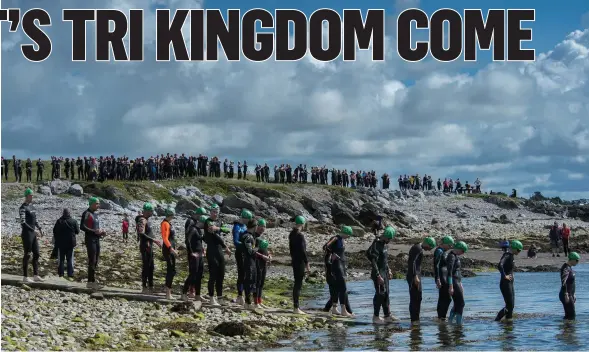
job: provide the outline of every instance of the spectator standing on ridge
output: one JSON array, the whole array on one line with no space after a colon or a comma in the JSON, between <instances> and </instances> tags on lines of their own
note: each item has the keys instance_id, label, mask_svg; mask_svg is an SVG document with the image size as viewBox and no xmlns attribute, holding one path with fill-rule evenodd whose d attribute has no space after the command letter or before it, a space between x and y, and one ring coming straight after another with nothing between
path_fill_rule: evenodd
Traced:
<instances>
[{"instance_id":1,"label":"spectator standing on ridge","mask_svg":"<svg viewBox=\"0 0 589 352\"><path fill-rule=\"evenodd\" d=\"M560 243L559 243L561 239L561 231L557 222L555 221L553 226L550 229L549 236L552 252L552 257L556 256L560 257L559 250Z\"/></svg>"}]
</instances>

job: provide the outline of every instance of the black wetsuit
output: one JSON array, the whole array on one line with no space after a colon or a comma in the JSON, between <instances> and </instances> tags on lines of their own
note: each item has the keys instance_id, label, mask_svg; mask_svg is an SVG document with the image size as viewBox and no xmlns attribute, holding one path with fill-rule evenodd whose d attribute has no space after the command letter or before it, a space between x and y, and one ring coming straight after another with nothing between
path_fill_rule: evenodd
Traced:
<instances>
[{"instance_id":1,"label":"black wetsuit","mask_svg":"<svg viewBox=\"0 0 589 352\"><path fill-rule=\"evenodd\" d=\"M263 289L265 281L267 270L267 262L260 256L268 256L269 254L267 249L258 249L257 253L260 254L256 258L256 271L257 269L256 278L256 289L254 295L256 299L258 304L260 303L263 295Z\"/></svg>"},{"instance_id":2,"label":"black wetsuit","mask_svg":"<svg viewBox=\"0 0 589 352\"><path fill-rule=\"evenodd\" d=\"M220 227L219 223L209 218L205 223L204 234L204 240L207 245L207 249L206 253L209 270L208 293L210 297L214 297L215 290L218 297L222 297L225 272L225 261L224 252L227 247L222 237L220 236L218 231L212 231L209 229L213 226Z\"/></svg>"},{"instance_id":3,"label":"black wetsuit","mask_svg":"<svg viewBox=\"0 0 589 352\"><path fill-rule=\"evenodd\" d=\"M234 225L232 229L233 242L235 247L235 257L237 269L237 286L238 296L242 296L243 294L244 271L243 264L243 256L242 254L243 250L243 246L240 238L244 235L247 230L245 225L239 222L234 222Z\"/></svg>"},{"instance_id":4,"label":"black wetsuit","mask_svg":"<svg viewBox=\"0 0 589 352\"><path fill-rule=\"evenodd\" d=\"M515 296L513 280L506 280L504 276L513 275L514 263L514 257L513 253L509 252L505 252L502 256L498 266L499 271L501 275L500 282L500 290L503 296L505 302L505 306L497 315L495 320L500 321L504 317L511 320L513 313L515 301Z\"/></svg>"},{"instance_id":5,"label":"black wetsuit","mask_svg":"<svg viewBox=\"0 0 589 352\"><path fill-rule=\"evenodd\" d=\"M253 233L247 232L241 237L242 248L242 252L244 276L244 282L245 300L246 304L252 304L251 298L252 294L256 294L257 271L256 260L255 239Z\"/></svg>"},{"instance_id":6,"label":"black wetsuit","mask_svg":"<svg viewBox=\"0 0 589 352\"><path fill-rule=\"evenodd\" d=\"M447 277L448 276L447 263L447 256L448 252L441 247L437 247L434 253L434 271L435 281L439 280L441 285L439 291L439 295L437 307L437 313L439 319L445 320L451 301L451 297L448 292L449 288Z\"/></svg>"},{"instance_id":7,"label":"black wetsuit","mask_svg":"<svg viewBox=\"0 0 589 352\"><path fill-rule=\"evenodd\" d=\"M150 225L148 219L142 216L136 216L136 222L138 225L138 234L140 237L140 249L142 260L142 287L145 288L150 287L152 290L154 285L153 281L154 267L154 249L153 251L154 237L153 230ZM145 219L145 228L141 229L139 224L142 219Z\"/></svg>"},{"instance_id":8,"label":"black wetsuit","mask_svg":"<svg viewBox=\"0 0 589 352\"><path fill-rule=\"evenodd\" d=\"M293 295L293 303L295 309L299 308L299 301L306 268L308 261L306 250L306 241L304 235L297 229L293 229L289 235L289 249L292 261L293 274L294 278Z\"/></svg>"},{"instance_id":9,"label":"black wetsuit","mask_svg":"<svg viewBox=\"0 0 589 352\"><path fill-rule=\"evenodd\" d=\"M87 250L88 262L88 283L95 282L95 274L100 255L100 236L96 234L93 230L100 229L98 214L88 209L82 213L80 228L85 234L85 242Z\"/></svg>"},{"instance_id":10,"label":"black wetsuit","mask_svg":"<svg viewBox=\"0 0 589 352\"><path fill-rule=\"evenodd\" d=\"M33 205L29 203L23 203L19 208L19 216L21 224L21 237L23 245L23 250L24 254L23 259L23 277L28 277L28 265L31 251L33 254L33 273L36 277L38 274L39 258L40 257L39 250L39 246L37 236L35 229L40 229L37 219L35 209Z\"/></svg>"},{"instance_id":11,"label":"black wetsuit","mask_svg":"<svg viewBox=\"0 0 589 352\"><path fill-rule=\"evenodd\" d=\"M184 284L183 293L187 294L191 286L194 286L196 295L200 297L201 291L201 287L204 268L204 252L203 243L204 235L202 230L197 227L197 222L189 218L185 226L186 231L185 240L188 258L189 274ZM191 254L198 254L197 259Z\"/></svg>"},{"instance_id":12,"label":"black wetsuit","mask_svg":"<svg viewBox=\"0 0 589 352\"><path fill-rule=\"evenodd\" d=\"M332 293L332 304L337 304L338 299L340 304L341 305L345 305L348 301L346 281L346 269L345 246L344 239L340 236L335 236L334 240L330 241L325 247L326 255L326 261L330 270L331 278L330 293ZM332 255L335 255L340 258L331 259Z\"/></svg>"},{"instance_id":13,"label":"black wetsuit","mask_svg":"<svg viewBox=\"0 0 589 352\"><path fill-rule=\"evenodd\" d=\"M325 254L324 257L324 261L326 272L326 280L328 284L330 295L330 297L325 306L323 310L328 313L332 308L335 303L336 306L339 299L335 280L332 274L332 264L330 259L331 255L331 251L328 247L328 244L333 241L338 239L339 236L334 236L324 245L323 249ZM349 302L349 298L346 293L346 299L345 303L347 312L352 313L352 311Z\"/></svg>"},{"instance_id":14,"label":"black wetsuit","mask_svg":"<svg viewBox=\"0 0 589 352\"><path fill-rule=\"evenodd\" d=\"M374 316L379 316L381 307L383 310L385 318L391 316L390 308L389 285L389 279L388 274L389 270L388 263L388 248L385 242L378 239L373 241L372 245L366 250L366 255L370 262L372 268L371 273L371 277L374 283L375 289L375 295L373 299L374 312ZM378 278L379 274L384 282L383 286L378 284Z\"/></svg>"},{"instance_id":15,"label":"black wetsuit","mask_svg":"<svg viewBox=\"0 0 589 352\"><path fill-rule=\"evenodd\" d=\"M410 300L409 308L411 321L419 321L420 310L421 306L422 296L421 271L421 264L423 257L423 247L419 243L412 246L409 252L408 265L408 269L406 279L409 286ZM416 276L420 280L418 285L415 285L415 280Z\"/></svg>"},{"instance_id":16,"label":"black wetsuit","mask_svg":"<svg viewBox=\"0 0 589 352\"><path fill-rule=\"evenodd\" d=\"M575 307L575 273L572 268L568 263L564 263L560 270L561 282L561 288L559 294L559 298L563 306L565 314L564 319L567 320L575 320L576 316ZM569 298L568 302L565 301L565 293L568 293Z\"/></svg>"},{"instance_id":17,"label":"black wetsuit","mask_svg":"<svg viewBox=\"0 0 589 352\"><path fill-rule=\"evenodd\" d=\"M447 256L448 277L448 281L451 282L454 291L452 296L452 300L454 303L452 310L453 313L458 316L462 316L465 304L464 298L464 294L462 290L461 279L462 279L461 272L461 264L459 256L454 253L453 250L450 250Z\"/></svg>"},{"instance_id":18,"label":"black wetsuit","mask_svg":"<svg viewBox=\"0 0 589 352\"><path fill-rule=\"evenodd\" d=\"M170 248L167 247L165 243L162 243L162 254L166 263L166 268L165 287L172 289L173 280L176 274L176 256L172 253L172 249L176 249L175 231L170 223L169 223L169 235L168 240L170 243ZM162 223L165 222L169 222L164 219Z\"/></svg>"}]
</instances>

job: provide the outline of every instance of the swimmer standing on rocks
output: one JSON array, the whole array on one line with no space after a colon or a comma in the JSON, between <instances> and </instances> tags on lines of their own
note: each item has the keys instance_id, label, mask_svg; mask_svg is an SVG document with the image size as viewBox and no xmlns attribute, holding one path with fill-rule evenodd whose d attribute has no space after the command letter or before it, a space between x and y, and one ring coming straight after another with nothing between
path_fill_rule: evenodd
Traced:
<instances>
[{"instance_id":1,"label":"swimmer standing on rocks","mask_svg":"<svg viewBox=\"0 0 589 352\"><path fill-rule=\"evenodd\" d=\"M28 265L30 258L30 253L33 252L33 259L32 263L33 267L33 280L39 282L44 281L39 275L39 248L38 237L42 236L42 230L37 221L36 210L32 204L33 198L33 191L29 188L27 188L24 193L25 200L19 209L19 216L22 229L21 236L24 254L23 259L23 282L31 282L31 280L28 276Z\"/></svg>"},{"instance_id":2,"label":"swimmer standing on rocks","mask_svg":"<svg viewBox=\"0 0 589 352\"><path fill-rule=\"evenodd\" d=\"M292 261L293 274L294 278L293 293L293 314L307 314L300 309L300 296L305 273L305 272L310 273L310 268L306 251L306 241L304 235L301 231L307 220L302 216L297 216L295 219L295 224L289 235L289 249Z\"/></svg>"}]
</instances>

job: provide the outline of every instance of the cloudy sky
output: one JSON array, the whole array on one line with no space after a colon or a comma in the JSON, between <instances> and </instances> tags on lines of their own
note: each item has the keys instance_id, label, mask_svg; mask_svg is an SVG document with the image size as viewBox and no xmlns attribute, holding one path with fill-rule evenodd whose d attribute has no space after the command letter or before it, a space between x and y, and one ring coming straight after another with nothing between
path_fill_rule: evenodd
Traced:
<instances>
[{"instance_id":1,"label":"cloudy sky","mask_svg":"<svg viewBox=\"0 0 589 352\"><path fill-rule=\"evenodd\" d=\"M29 42L22 32L8 33L8 23L2 23L2 156L34 157L121 154L136 156L166 152L216 155L256 163L284 162L386 172L394 177L407 173L431 174L436 178L450 177L472 182L479 176L484 188L508 192L515 187L522 196L537 190L567 199L589 197L589 2L573 0L566 7L528 0L487 2L490 8L537 8L536 23L525 25L534 29L534 40L523 47L537 49L536 63L491 63L491 52L479 52L480 61L474 64L459 61L449 64L427 59L419 63L405 63L396 54L394 23L399 10L417 5L431 15L439 6L439 2L422 0L364 1L364 8L386 8L388 18L386 63L371 63L369 54L360 54L356 63L319 63L310 58L294 63L275 62L255 63L246 62L166 63L154 62L155 8L195 8L211 6L223 8L298 8L308 13L318 8L359 8L352 0L258 1L218 1L213 5L196 0L92 0L78 1L70 0L16 1L4 0L1 7L44 8L51 13L54 25L48 31L53 43L52 57L41 63L30 63L21 55L20 44ZM61 22L61 9L97 6L104 8L145 8L145 61L140 63L71 63L71 24ZM460 11L473 5L465 0L447 0L443 5ZM88 40L94 39L93 25L88 25ZM95 57L92 45L88 44L88 58Z\"/></svg>"}]
</instances>

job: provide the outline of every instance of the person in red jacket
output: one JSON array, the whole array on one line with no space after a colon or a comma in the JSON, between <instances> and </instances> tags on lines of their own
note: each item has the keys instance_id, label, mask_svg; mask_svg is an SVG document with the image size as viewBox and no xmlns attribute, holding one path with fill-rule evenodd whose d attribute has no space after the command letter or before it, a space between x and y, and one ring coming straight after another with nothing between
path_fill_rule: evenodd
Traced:
<instances>
[{"instance_id":1,"label":"person in red jacket","mask_svg":"<svg viewBox=\"0 0 589 352\"><path fill-rule=\"evenodd\" d=\"M129 223L128 216L129 215L125 214L122 223L122 227L123 239L125 243L128 241Z\"/></svg>"},{"instance_id":2,"label":"person in red jacket","mask_svg":"<svg viewBox=\"0 0 589 352\"><path fill-rule=\"evenodd\" d=\"M565 257L567 257L570 252L569 245L570 232L570 228L564 223L562 225L561 233L563 248Z\"/></svg>"}]
</instances>

